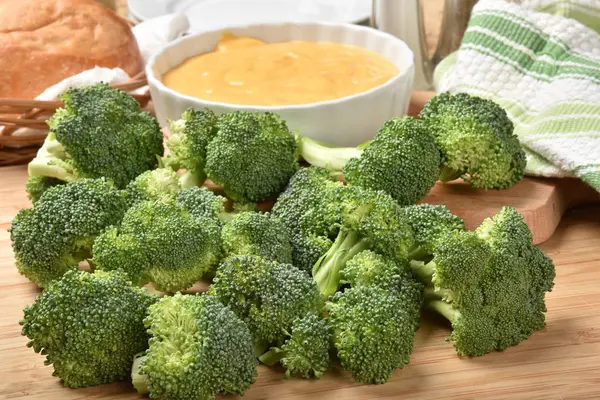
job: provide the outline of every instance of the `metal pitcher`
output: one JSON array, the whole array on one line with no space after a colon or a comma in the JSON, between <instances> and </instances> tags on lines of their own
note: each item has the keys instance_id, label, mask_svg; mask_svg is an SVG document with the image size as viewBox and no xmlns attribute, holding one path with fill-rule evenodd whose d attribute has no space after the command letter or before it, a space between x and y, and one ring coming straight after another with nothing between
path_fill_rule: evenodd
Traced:
<instances>
[{"instance_id":1,"label":"metal pitcher","mask_svg":"<svg viewBox=\"0 0 600 400\"><path fill-rule=\"evenodd\" d=\"M437 64L446 56L458 49L470 18L472 9L478 0L445 0L445 4L437 46L433 54L429 55L426 40L423 11L422 7L426 0L373 0L372 26L382 31L392 34L405 42L414 53L415 73L414 90L431 90L433 86L433 72Z\"/></svg>"}]
</instances>

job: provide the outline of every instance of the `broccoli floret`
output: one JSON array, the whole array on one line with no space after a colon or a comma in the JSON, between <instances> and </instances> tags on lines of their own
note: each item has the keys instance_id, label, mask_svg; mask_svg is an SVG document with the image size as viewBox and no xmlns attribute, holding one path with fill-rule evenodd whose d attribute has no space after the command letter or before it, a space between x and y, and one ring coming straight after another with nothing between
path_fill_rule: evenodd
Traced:
<instances>
[{"instance_id":1,"label":"broccoli floret","mask_svg":"<svg viewBox=\"0 0 600 400\"><path fill-rule=\"evenodd\" d=\"M97 238L93 248L93 261L96 268L102 270L120 270L126 273L135 284L141 285L149 281L159 290L171 293L186 289L205 276L213 272L221 256L220 230L216 222L208 218L194 218L181 206L173 202L146 201L139 203L128 210L124 216L120 227L113 227Z\"/></svg>"},{"instance_id":2,"label":"broccoli floret","mask_svg":"<svg viewBox=\"0 0 600 400\"><path fill-rule=\"evenodd\" d=\"M42 176L29 176L26 185L26 192L30 201L33 203L37 202L43 193L48 189L55 186L63 184L65 182L58 179Z\"/></svg>"},{"instance_id":3,"label":"broccoli floret","mask_svg":"<svg viewBox=\"0 0 600 400\"><path fill-rule=\"evenodd\" d=\"M402 209L413 231L415 242L415 247L410 253L408 258L425 261L432 255L433 249L441 237L450 232L458 232L465 231L465 225L463 220L459 217L451 213L447 207L443 205L421 204L406 207Z\"/></svg>"},{"instance_id":4,"label":"broccoli floret","mask_svg":"<svg viewBox=\"0 0 600 400\"><path fill-rule=\"evenodd\" d=\"M263 354L269 344L281 343L285 337L285 331L289 332L295 319L304 316L310 312L320 312L322 305L321 297L315 284L309 276L292 265L279 263L256 256L237 256L228 259L220 265L208 293L217 297L247 324L255 340L257 356Z\"/></svg>"},{"instance_id":5,"label":"broccoli floret","mask_svg":"<svg viewBox=\"0 0 600 400\"><path fill-rule=\"evenodd\" d=\"M111 181L119 188L124 188L127 183L143 172L156 167L163 152L163 138L158 122L149 113L141 112L139 103L125 92L115 89L104 83L100 83L84 88L72 88L59 97L64 102L64 108L58 109L48 122L50 130L44 144L28 168L30 176L46 176L65 181L72 181L82 178L97 178L104 177Z\"/></svg>"},{"instance_id":6,"label":"broccoli floret","mask_svg":"<svg viewBox=\"0 0 600 400\"><path fill-rule=\"evenodd\" d=\"M218 131L217 136L207 145L206 173L212 181L222 186L226 194L235 201L248 202L257 202L279 193L284 189L291 177L298 168L297 140L293 133L289 130L285 122L276 115L271 113L262 114L242 111L236 111L220 116L217 123Z\"/></svg>"},{"instance_id":7,"label":"broccoli floret","mask_svg":"<svg viewBox=\"0 0 600 400\"><path fill-rule=\"evenodd\" d=\"M52 281L59 278L66 272L77 267L80 262L90 257L94 239L110 226L119 223L126 210L126 199L124 194L104 179L83 179L76 182L50 187L35 204L33 208L21 210L13 220L10 230L12 244L19 272L41 287L45 287Z\"/></svg>"},{"instance_id":8,"label":"broccoli floret","mask_svg":"<svg viewBox=\"0 0 600 400\"><path fill-rule=\"evenodd\" d=\"M278 198L272 210L273 215L281 220L290 232L293 264L300 269L310 273L317 260L330 248L339 229L341 205L340 199L342 183L335 180L325 168L309 167L298 170L283 193Z\"/></svg>"},{"instance_id":9,"label":"broccoli floret","mask_svg":"<svg viewBox=\"0 0 600 400\"><path fill-rule=\"evenodd\" d=\"M419 325L419 313L422 302L422 286L414 282L410 285L399 287L395 290L375 285L348 288L332 296L326 304L328 319L333 330L334 345L343 368L350 371L354 379L359 382L376 384L385 383L391 376L394 370L405 366L408 362L413 348L416 329Z\"/></svg>"},{"instance_id":10,"label":"broccoli floret","mask_svg":"<svg viewBox=\"0 0 600 400\"><path fill-rule=\"evenodd\" d=\"M292 325L291 332L283 345L279 347L273 347L258 359L265 365L273 365L279 362L286 368L285 377L286 379L292 376L300 376L307 379L314 377L319 378L326 372L330 365L329 354L330 343L332 338L331 328L326 319L321 319L317 313L312 312L302 318L297 318Z\"/></svg>"},{"instance_id":11,"label":"broccoli floret","mask_svg":"<svg viewBox=\"0 0 600 400\"><path fill-rule=\"evenodd\" d=\"M175 199L181 189L179 182L179 177L176 172L165 168L158 168L158 169L146 171L137 177L127 185L126 190L129 202L131 206L142 201L170 201Z\"/></svg>"},{"instance_id":12,"label":"broccoli floret","mask_svg":"<svg viewBox=\"0 0 600 400\"><path fill-rule=\"evenodd\" d=\"M252 338L247 326L229 309L220 303L216 298L205 295L183 295L178 293L171 297L166 297L150 307L148 315L144 321L151 336L148 351L137 358L132 369L132 381L135 388L141 393L149 393L151 398L164 399L215 399L218 394L230 394L243 395L255 380L257 375L257 362L254 354Z\"/></svg>"},{"instance_id":13,"label":"broccoli floret","mask_svg":"<svg viewBox=\"0 0 600 400\"><path fill-rule=\"evenodd\" d=\"M374 285L374 286L394 288L400 286L403 279L405 280L410 273L408 262L398 262L388 258L369 250L366 250L359 253L350 259L340 271L341 284L348 284L353 287Z\"/></svg>"},{"instance_id":14,"label":"broccoli floret","mask_svg":"<svg viewBox=\"0 0 600 400\"><path fill-rule=\"evenodd\" d=\"M341 213L342 225L338 235L330 249L315 263L312 272L313 277L323 295L328 296L333 295L340 287L340 271L352 257L365 250L372 250L387 257L396 262L404 262L414 244L413 233L407 222L402 209L394 199L382 191L375 191L357 186L340 188L344 193Z\"/></svg>"},{"instance_id":15,"label":"broccoli floret","mask_svg":"<svg viewBox=\"0 0 600 400\"><path fill-rule=\"evenodd\" d=\"M97 385L125 379L129 376L134 355L146 349L148 345L148 338L143 321L148 307L156 301L157 297L148 293L143 289L134 287L123 274L116 272L99 272L92 274L82 271L70 270L59 280L52 282L36 300L34 304L24 309L24 319L19 323L23 326L21 334L31 339L27 346L46 356L45 365L53 364L54 376L58 376L65 386L74 388Z\"/></svg>"},{"instance_id":16,"label":"broccoli floret","mask_svg":"<svg viewBox=\"0 0 600 400\"><path fill-rule=\"evenodd\" d=\"M430 286L426 291L426 307L439 313L451 321L453 329L449 339L454 345L459 355L479 356L495 350L503 350L526 339L537 330L545 326L545 293L552 289L555 272L552 260L533 245L531 232L518 212L514 208L506 207L493 218L485 220L475 232L465 232L449 234L437 243L433 260L427 264L412 262L415 274Z\"/></svg>"},{"instance_id":17,"label":"broccoli floret","mask_svg":"<svg viewBox=\"0 0 600 400\"><path fill-rule=\"evenodd\" d=\"M238 255L256 255L271 260L289 264L292 264L292 253L289 233L287 229L280 220L268 213L244 212L234 215L231 220L224 225L221 235L225 258Z\"/></svg>"},{"instance_id":18,"label":"broccoli floret","mask_svg":"<svg viewBox=\"0 0 600 400\"><path fill-rule=\"evenodd\" d=\"M437 180L440 173L440 154L434 139L423 122L409 117L402 117L387 121L372 140L356 148L333 148L322 145L309 138L302 138L301 156L312 165L328 168L337 173L343 172L343 176L349 184L386 192L402 205L414 204L426 196Z\"/></svg>"},{"instance_id":19,"label":"broccoli floret","mask_svg":"<svg viewBox=\"0 0 600 400\"><path fill-rule=\"evenodd\" d=\"M492 101L464 93L453 94L443 93L432 98L420 113L420 117L431 129L442 155L443 165L440 180L448 181L461 177L472 186L487 189L505 189L522 179L527 159L517 136L513 133L514 127L505 110Z\"/></svg>"},{"instance_id":20,"label":"broccoli floret","mask_svg":"<svg viewBox=\"0 0 600 400\"><path fill-rule=\"evenodd\" d=\"M225 208L226 198L216 194L206 188L193 187L181 190L177 195L176 202L185 208L193 217L198 219L207 218L214 220L220 225L221 225L232 218L232 216L228 214Z\"/></svg>"},{"instance_id":21,"label":"broccoli floret","mask_svg":"<svg viewBox=\"0 0 600 400\"><path fill-rule=\"evenodd\" d=\"M211 140L213 140L217 133L217 117L215 113L208 109L196 110L189 108L182 113L181 119L170 122L170 131L171 135L167 142L169 153L165 158L165 165L176 171L182 169L186 169L181 179L183 186L187 187L196 186L201 186L206 179L205 169L207 154L207 147Z\"/></svg>"}]
</instances>

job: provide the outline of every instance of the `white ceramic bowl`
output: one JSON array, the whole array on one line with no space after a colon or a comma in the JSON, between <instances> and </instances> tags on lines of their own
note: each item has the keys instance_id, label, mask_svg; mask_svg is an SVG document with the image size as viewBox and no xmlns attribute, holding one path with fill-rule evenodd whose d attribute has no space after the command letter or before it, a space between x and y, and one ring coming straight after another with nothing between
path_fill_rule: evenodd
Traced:
<instances>
[{"instance_id":1,"label":"white ceramic bowl","mask_svg":"<svg viewBox=\"0 0 600 400\"><path fill-rule=\"evenodd\" d=\"M279 42L299 40L336 42L364 47L384 56L397 66L400 72L384 84L364 92L334 100L300 105L270 106L250 106L208 101L181 94L165 86L162 82L163 75L190 57L212 51L221 37L223 31L213 31L184 37L173 42L151 58L146 68L146 72L156 113L160 123L164 126L168 120L177 120L185 109L207 107L218 113L240 110L259 111L269 111L279 114L287 123L290 128L305 136L339 146L354 146L372 138L378 129L386 120L407 114L414 75L413 53L404 42L390 35L371 28L348 24L312 23L285 23L281 24L264 24L230 28L226 30L238 36L250 36L269 42Z\"/></svg>"}]
</instances>

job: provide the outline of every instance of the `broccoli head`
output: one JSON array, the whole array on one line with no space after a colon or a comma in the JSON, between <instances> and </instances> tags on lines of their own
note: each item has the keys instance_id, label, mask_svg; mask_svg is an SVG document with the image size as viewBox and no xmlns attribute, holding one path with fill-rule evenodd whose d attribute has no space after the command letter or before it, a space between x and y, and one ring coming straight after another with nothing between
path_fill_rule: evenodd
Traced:
<instances>
[{"instance_id":1,"label":"broccoli head","mask_svg":"<svg viewBox=\"0 0 600 400\"><path fill-rule=\"evenodd\" d=\"M142 201L170 201L175 199L181 189L179 182L179 177L176 172L165 168L158 168L158 169L146 171L137 177L126 186L126 191L130 205L136 204Z\"/></svg>"},{"instance_id":2,"label":"broccoli head","mask_svg":"<svg viewBox=\"0 0 600 400\"><path fill-rule=\"evenodd\" d=\"M545 293L552 289L555 272L552 260L532 244L532 235L519 213L513 208L505 207L493 218L485 220L475 232L451 233L439 241L434 251L434 258L428 263L412 262L415 274L429 286L426 292L426 307L441 314L452 323L453 330L449 338L460 355L479 356L495 350L503 350L526 339L537 330L545 326Z\"/></svg>"},{"instance_id":3,"label":"broccoli head","mask_svg":"<svg viewBox=\"0 0 600 400\"><path fill-rule=\"evenodd\" d=\"M365 250L372 250L387 257L396 262L405 262L410 250L414 245L413 232L405 217L402 209L394 199L383 191L376 191L355 186L339 188L343 191L341 218L341 227L335 241L328 251L315 263L312 272L313 277L317 283L322 294L326 296L332 295L339 289L341 282L340 271L352 257Z\"/></svg>"},{"instance_id":4,"label":"broccoli head","mask_svg":"<svg viewBox=\"0 0 600 400\"><path fill-rule=\"evenodd\" d=\"M96 239L93 249L95 268L102 270L120 270L126 273L134 283L140 285L150 281L159 290L172 293L188 288L204 276L213 273L221 255L220 229L214 221L208 218L194 218L181 206L174 202L147 201L139 203L128 210L123 219L121 226L111 228Z\"/></svg>"},{"instance_id":5,"label":"broccoli head","mask_svg":"<svg viewBox=\"0 0 600 400\"><path fill-rule=\"evenodd\" d=\"M74 388L79 387L98 385L126 379L129 375L134 355L146 349L148 345L148 338L143 321L149 306L157 300L156 296L147 293L145 289L134 287L121 272L100 272L93 274L81 271L73 270L68 272L59 280L52 282L36 300L34 304L24 309L24 319L20 322L22 326L22 334L30 339L28 346L46 356L45 364L54 366L54 375L59 377L65 386Z\"/></svg>"},{"instance_id":6,"label":"broccoli head","mask_svg":"<svg viewBox=\"0 0 600 400\"><path fill-rule=\"evenodd\" d=\"M409 361L413 348L416 329L419 325L419 312L422 302L422 287L414 282L410 285L397 287L396 290L375 285L351 287L332 296L326 304L328 319L333 331L333 342L343 368L351 372L354 379L359 382L374 384L385 383L391 376L394 370L405 366Z\"/></svg>"},{"instance_id":7,"label":"broccoli head","mask_svg":"<svg viewBox=\"0 0 600 400\"><path fill-rule=\"evenodd\" d=\"M164 160L166 166L171 168L176 171L183 169L186 170L182 176L182 183L184 187L201 186L206 179L205 169L207 154L207 147L210 142L217 134L217 117L215 113L208 109L196 110L189 108L182 113L181 119L170 122L170 131L171 135L167 142L169 152Z\"/></svg>"},{"instance_id":8,"label":"broccoli head","mask_svg":"<svg viewBox=\"0 0 600 400\"><path fill-rule=\"evenodd\" d=\"M257 375L257 362L254 354L252 338L247 326L229 309L219 302L216 298L205 295L183 295L178 293L171 297L165 297L150 307L145 323L151 336L147 352L135 359L131 374L134 387L141 393L149 393L151 398L191 400L201 399L206 400L215 399L218 394L230 394L243 395L255 380Z\"/></svg>"},{"instance_id":9,"label":"broccoli head","mask_svg":"<svg viewBox=\"0 0 600 400\"><path fill-rule=\"evenodd\" d=\"M52 281L59 278L66 272L77 267L80 262L90 257L94 240L108 227L119 223L125 213L127 204L124 194L104 179L83 179L76 182L50 187L35 204L33 208L21 210L13 220L10 230L12 244L19 272L41 287L45 287Z\"/></svg>"},{"instance_id":10,"label":"broccoli head","mask_svg":"<svg viewBox=\"0 0 600 400\"><path fill-rule=\"evenodd\" d=\"M408 259L425 260L432 255L433 249L441 237L450 232L458 232L465 231L465 225L463 220L459 217L451 213L447 207L443 205L420 204L404 207L403 211L414 234L415 246L409 255Z\"/></svg>"},{"instance_id":11,"label":"broccoli head","mask_svg":"<svg viewBox=\"0 0 600 400\"><path fill-rule=\"evenodd\" d=\"M139 103L125 92L115 89L104 83L100 83L84 88L72 88L60 96L65 108L58 109L48 122L50 131L43 145L28 166L29 176L44 176L66 181L72 181L82 178L97 178L104 177L111 181L119 188L123 188L132 180L144 171L156 168L159 158L163 153L163 138L158 122L149 113L141 112Z\"/></svg>"},{"instance_id":12,"label":"broccoli head","mask_svg":"<svg viewBox=\"0 0 600 400\"><path fill-rule=\"evenodd\" d=\"M60 185L66 183L58 179L44 176L29 176L27 181L25 190L28 196L29 200L33 203L37 202L43 193L48 189L55 186Z\"/></svg>"},{"instance_id":13,"label":"broccoli head","mask_svg":"<svg viewBox=\"0 0 600 400\"><path fill-rule=\"evenodd\" d=\"M206 173L212 181L222 186L226 194L235 201L246 202L257 202L279 193L287 184L290 178L298 168L297 139L284 122L277 115L270 113L261 114L252 112L240 111L235 111L220 116L217 123L218 132L214 139L207 145Z\"/></svg>"},{"instance_id":14,"label":"broccoli head","mask_svg":"<svg viewBox=\"0 0 600 400\"><path fill-rule=\"evenodd\" d=\"M272 215L280 219L290 232L293 264L301 270L310 272L317 261L331 246L339 229L341 206L340 200L342 183L335 180L326 169L316 167L300 168L290 180L288 186L278 198L272 210Z\"/></svg>"},{"instance_id":15,"label":"broccoli head","mask_svg":"<svg viewBox=\"0 0 600 400\"><path fill-rule=\"evenodd\" d=\"M289 332L295 319L304 316L310 312L320 312L322 305L321 297L315 284L309 276L292 265L279 263L256 256L237 256L228 259L220 265L208 293L219 298L222 303L229 307L247 324L255 340L257 355L261 355L269 344L282 342L285 337L285 331Z\"/></svg>"},{"instance_id":16,"label":"broccoli head","mask_svg":"<svg viewBox=\"0 0 600 400\"><path fill-rule=\"evenodd\" d=\"M268 213L243 212L233 216L231 220L224 225L221 234L224 256L227 257L238 255L256 255L271 260L289 264L292 263L292 253L289 233L287 229L280 220Z\"/></svg>"},{"instance_id":17,"label":"broccoli head","mask_svg":"<svg viewBox=\"0 0 600 400\"><path fill-rule=\"evenodd\" d=\"M302 138L301 154L303 158L313 165L329 168L334 172L339 173L343 171L344 178L349 184L386 192L402 205L414 204L426 196L437 180L440 173L440 155L433 136L429 133L427 125L410 117L403 117L386 121L372 140L356 148L333 148L320 144L309 138Z\"/></svg>"},{"instance_id":18,"label":"broccoli head","mask_svg":"<svg viewBox=\"0 0 600 400\"><path fill-rule=\"evenodd\" d=\"M431 129L442 155L443 165L440 180L448 181L461 177L472 186L487 189L505 189L522 179L526 163L525 153L521 147L518 137L513 133L514 127L505 110L492 101L464 93L455 94L441 93L431 99L420 113L420 117Z\"/></svg>"},{"instance_id":19,"label":"broccoli head","mask_svg":"<svg viewBox=\"0 0 600 400\"><path fill-rule=\"evenodd\" d=\"M211 219L221 225L232 218L226 211L225 206L227 199L224 197L216 194L206 188L194 187L181 190L176 197L176 202L183 207L190 213L192 217L198 219L207 218Z\"/></svg>"},{"instance_id":20,"label":"broccoli head","mask_svg":"<svg viewBox=\"0 0 600 400\"><path fill-rule=\"evenodd\" d=\"M273 365L279 362L286 368L285 379L294 376L300 376L307 379L314 377L319 378L326 372L330 365L329 354L330 343L332 337L331 328L326 319L321 319L319 314L312 312L301 318L297 318L292 325L291 331L282 346L272 348L266 353L258 358L264 365Z\"/></svg>"},{"instance_id":21,"label":"broccoli head","mask_svg":"<svg viewBox=\"0 0 600 400\"><path fill-rule=\"evenodd\" d=\"M408 262L398 262L369 250L364 250L353 257L340 269L340 277L341 283L350 285L351 287L366 286L372 285L382 287L388 287L392 289L399 286L402 280L408 276L409 272Z\"/></svg>"}]
</instances>

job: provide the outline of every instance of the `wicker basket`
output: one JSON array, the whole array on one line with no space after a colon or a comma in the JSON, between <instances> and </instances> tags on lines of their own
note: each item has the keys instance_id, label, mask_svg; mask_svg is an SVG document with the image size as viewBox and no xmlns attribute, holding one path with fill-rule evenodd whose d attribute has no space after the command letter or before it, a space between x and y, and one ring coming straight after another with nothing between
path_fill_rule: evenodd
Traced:
<instances>
[{"instance_id":1,"label":"wicker basket","mask_svg":"<svg viewBox=\"0 0 600 400\"><path fill-rule=\"evenodd\" d=\"M48 127L45 121L63 104L59 101L46 101L4 98L0 98L0 166L6 166L26 163L33 159L47 136ZM147 85L146 77L144 72L140 72L128 81L120 84L113 85L113 87L129 92L136 90ZM149 89L143 94L131 94L143 107L147 106L150 99ZM40 130L38 134L19 135L14 133L19 129L24 127ZM123 17L129 26L133 27L136 23Z\"/></svg>"}]
</instances>

